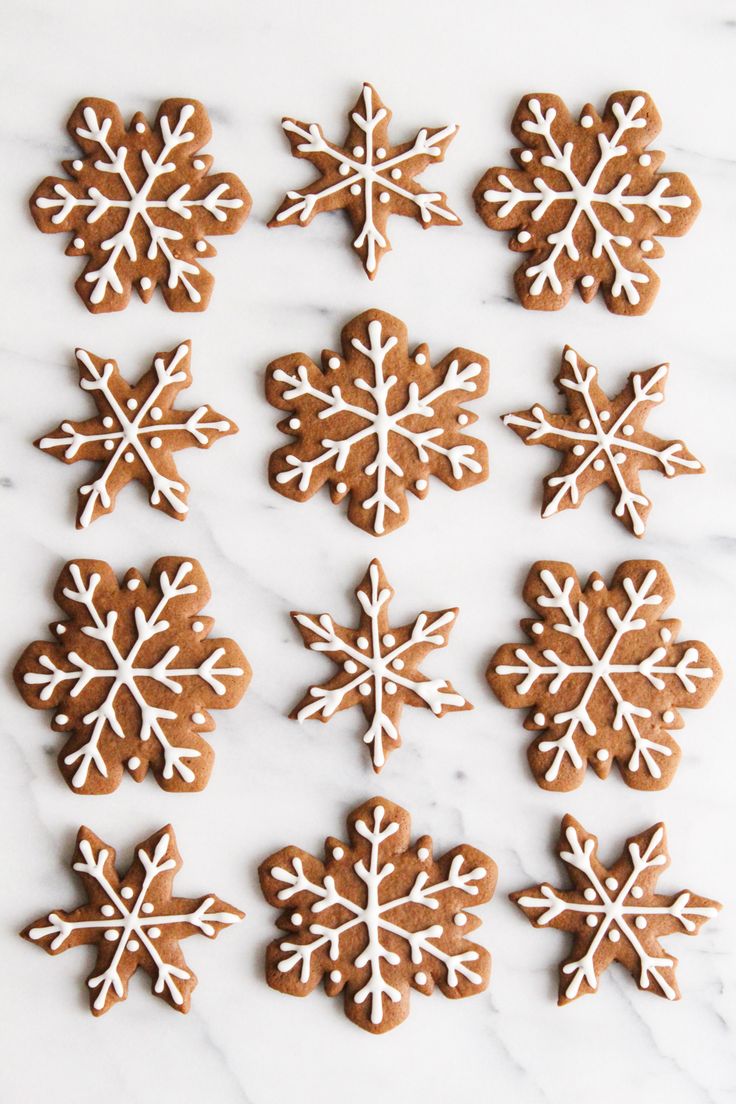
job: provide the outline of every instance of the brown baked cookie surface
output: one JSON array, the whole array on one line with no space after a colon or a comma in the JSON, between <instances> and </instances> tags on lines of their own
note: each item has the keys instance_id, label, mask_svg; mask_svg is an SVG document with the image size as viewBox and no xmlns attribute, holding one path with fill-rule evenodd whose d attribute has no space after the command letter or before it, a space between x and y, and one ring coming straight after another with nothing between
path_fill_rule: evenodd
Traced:
<instances>
[{"instance_id":1,"label":"brown baked cookie surface","mask_svg":"<svg viewBox=\"0 0 736 1104\"><path fill-rule=\"evenodd\" d=\"M346 210L356 236L352 243L369 277L374 278L383 255L392 249L386 233L389 216L395 214L413 217L424 229L438 225L461 225L460 218L450 209L444 193L426 190L415 178L430 165L443 160L446 150L459 128L455 125L421 129L413 140L397 146L391 144L388 133L391 114L371 85L366 83L349 117L349 126L344 144L329 143L319 125L286 118L281 121L294 157L309 160L321 175L306 188L289 191L269 223L270 228L288 225L307 226L316 215L325 211Z\"/></svg>"},{"instance_id":2,"label":"brown baked cookie surface","mask_svg":"<svg viewBox=\"0 0 736 1104\"><path fill-rule=\"evenodd\" d=\"M522 595L536 615L520 622L528 642L498 647L487 669L488 684L504 706L527 711L524 727L535 735L527 756L537 784L548 790L568 791L579 787L589 765L600 778L606 778L615 762L627 786L647 790L663 789L672 780L682 753L671 732L684 726L681 709L703 707L710 699L721 680L721 670L711 650L700 641L678 641L680 621L663 616L674 599L674 588L664 565L654 560L630 560L618 565L609 586L594 572L583 587L571 564L543 560L531 566Z\"/></svg>"},{"instance_id":3,"label":"brown baked cookie surface","mask_svg":"<svg viewBox=\"0 0 736 1104\"><path fill-rule=\"evenodd\" d=\"M223 929L243 918L244 914L212 894L195 899L173 897L173 881L182 864L173 829L169 824L135 847L135 858L123 878L116 871L116 852L86 827L79 828L72 866L87 893L87 903L69 911L58 910L38 918L21 932L21 936L55 956L74 946L95 945L97 957L87 982L91 1012L98 1017L127 997L129 979L141 966L152 978L152 991L177 1011L188 1013L197 978L185 961L179 942L198 933L214 939Z\"/></svg>"},{"instance_id":4,"label":"brown baked cookie surface","mask_svg":"<svg viewBox=\"0 0 736 1104\"><path fill-rule=\"evenodd\" d=\"M66 738L57 761L70 789L83 794L112 793L118 786L126 769L137 783L151 770L161 788L179 793L204 789L214 764L214 750L203 736L216 728L211 710L234 708L250 683L251 669L239 646L233 640L210 637L215 620L201 613L211 596L208 581L198 561L165 556L154 563L148 581L135 569L129 569L120 584L108 563L79 559L65 564L53 594L64 618L49 625L54 641L36 641L26 648L15 667L14 678L24 702L35 709L54 710L51 727Z\"/></svg>"},{"instance_id":5,"label":"brown baked cookie surface","mask_svg":"<svg viewBox=\"0 0 736 1104\"><path fill-rule=\"evenodd\" d=\"M462 405L487 393L489 369L488 359L465 348L455 348L433 367L425 343L409 353L407 328L399 319L379 310L369 310L351 320L341 331L342 353L324 349L321 368L304 353L293 353L271 362L266 369L266 396L270 404L286 414L278 428L293 439L272 454L269 464L269 483L275 491L298 502L305 502L327 484L334 504L349 496L348 520L376 537L393 531L409 519L408 491L420 499L427 497L431 475L458 491L482 482L489 476L486 444L464 432L478 419Z\"/></svg>"},{"instance_id":6,"label":"brown baked cookie surface","mask_svg":"<svg viewBox=\"0 0 736 1104\"><path fill-rule=\"evenodd\" d=\"M599 978L612 962L619 962L632 974L639 988L673 1001L680 996L676 978L677 959L667 953L659 940L673 933L697 935L704 924L716 915L722 905L684 889L675 894L657 893L657 882L669 862L664 825L660 823L628 839L622 853L612 866L604 866L598 857L598 840L568 814L562 820L558 851L571 885L562 890L543 883L509 895L536 928L549 927L568 932L572 937L571 956L560 964L558 1004L562 1005L597 990Z\"/></svg>"},{"instance_id":7,"label":"brown baked cookie surface","mask_svg":"<svg viewBox=\"0 0 736 1104\"><path fill-rule=\"evenodd\" d=\"M521 98L510 127L520 146L511 151L517 167L488 169L474 190L474 202L479 215L491 229L514 232L508 247L516 253L528 254L515 273L516 294L527 309L556 310L567 304L575 286L586 304L601 290L608 310L623 315L644 314L654 302L660 281L648 262L665 254L659 238L686 234L700 210L700 201L689 178L681 173L661 172L665 153L648 148L661 130L661 120L650 95L635 90L612 93L601 116L589 103L576 120L559 96L534 93Z\"/></svg>"},{"instance_id":8,"label":"brown baked cookie surface","mask_svg":"<svg viewBox=\"0 0 736 1104\"><path fill-rule=\"evenodd\" d=\"M563 454L558 468L544 480L542 516L547 518L563 510L580 506L588 492L605 483L616 499L612 512L637 538L644 535L651 502L642 492L639 475L641 470L657 470L669 478L684 474L701 474L705 469L680 440L666 440L646 431L645 424L652 410L663 401L669 365L661 364L642 372L631 372L625 386L611 400L599 385L597 368L585 360L571 347L566 346L555 382L567 405L567 413L552 413L538 404L529 409L505 415L502 420L528 445L542 444Z\"/></svg>"},{"instance_id":9,"label":"brown baked cookie surface","mask_svg":"<svg viewBox=\"0 0 736 1104\"><path fill-rule=\"evenodd\" d=\"M168 99L162 102L152 127L142 113L135 113L127 129L117 105L107 100L88 98L79 101L66 126L81 155L63 162L64 177L46 177L30 198L30 214L43 233L65 233L72 236L65 253L69 256L89 258L74 287L89 310L95 313L122 310L127 306L134 287L143 301L148 303L159 285L168 307L176 311L201 311L207 307L215 280L201 262L217 254L208 237L234 233L244 224L251 207L251 197L238 177L230 173L210 173L214 158L200 152L212 134L207 110L194 99Z\"/></svg>"},{"instance_id":10,"label":"brown baked cookie surface","mask_svg":"<svg viewBox=\"0 0 736 1104\"><path fill-rule=\"evenodd\" d=\"M188 511L187 500L189 486L179 477L173 453L189 447L207 448L223 436L236 433L239 427L204 404L193 410L179 410L175 405L178 394L191 385L191 343L183 342L177 348L156 354L150 369L132 385L122 376L116 362L80 349L76 351L82 389L90 394L97 408L97 414L83 421L63 421L60 426L35 442L36 446L68 464L82 460L97 463L94 478L80 487L78 495L77 528L85 528L100 516L112 512L118 492L132 480L142 483L148 494L151 505L177 519L184 520Z\"/></svg>"},{"instance_id":11,"label":"brown baked cookie surface","mask_svg":"<svg viewBox=\"0 0 736 1104\"><path fill-rule=\"evenodd\" d=\"M422 836L410 844L410 816L404 809L378 796L357 807L348 818L348 843L328 836L323 861L294 846L285 847L261 863L259 874L265 899L281 911L277 924L283 934L269 945L266 957L266 976L269 986L289 995L306 996L322 982L328 997L343 994L345 1015L370 1033L383 1033L397 1026L408 1016L411 988L428 995L437 987L445 996L456 998L474 995L487 988L490 976L490 954L468 938L482 923L471 910L491 899L496 885L496 864L485 853L463 844L435 859L430 836Z\"/></svg>"}]
</instances>

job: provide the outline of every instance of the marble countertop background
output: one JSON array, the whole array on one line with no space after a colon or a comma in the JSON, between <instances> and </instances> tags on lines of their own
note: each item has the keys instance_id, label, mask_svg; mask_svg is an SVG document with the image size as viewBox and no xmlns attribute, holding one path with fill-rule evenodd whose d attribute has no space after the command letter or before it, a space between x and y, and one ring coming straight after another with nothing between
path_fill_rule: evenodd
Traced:
<instances>
[{"instance_id":1,"label":"marble countertop background","mask_svg":"<svg viewBox=\"0 0 736 1104\"><path fill-rule=\"evenodd\" d=\"M98 3L9 0L3 11L0 239L3 243L1 461L3 617L0 621L2 833L0 1097L8 1104L164 1104L194 1101L240 1104L495 1101L543 1104L648 1100L724 1104L736 1095L736 864L733 845L736 736L734 585L736 581L734 303L736 156L733 2L499 3L252 3L218 0L106 7ZM65 559L87 556L145 570L159 554L194 555L210 576L217 630L240 641L255 671L250 691L238 710L217 715L216 765L209 787L199 796L166 795L151 780L98 799L72 796L54 765L59 745L44 716L23 706L8 675L18 654L55 616L51 587ZM494 647L517 636L523 576L535 558L571 559L583 575L637 556L662 558L672 575L685 634L709 642L727 673L710 707L686 713L682 763L670 789L648 795L590 775L573 795L542 793L528 775L522 717L495 702L482 676ZM287 999L265 986L262 962L276 916L260 897L255 870L263 857L289 841L317 851L354 805L377 792L404 805L441 850L465 840L487 850L500 866L499 886L478 935L494 956L488 992L460 1003L413 994L409 1021L386 1036L370 1037L344 1019L340 1001ZM659 299L643 319L619 318L576 297L558 314L525 312L512 297L513 254L474 214L470 193L485 167L508 163L510 115L525 91L555 91L575 110L623 87L649 90L662 113L665 167L689 173L703 200L703 212L687 238L667 240ZM475 431L488 441L493 472L485 485L456 496L436 481L405 527L379 542L351 526L325 493L299 506L271 492L264 474L268 455L281 441L263 394L263 367L278 354L335 345L342 323L371 305L397 314L437 358L459 343L490 356L493 376ZM26 208L33 186L73 152L63 126L71 108L85 94L117 100L125 117L142 108L151 118L166 95L202 99L212 117L214 166L240 174L255 201L243 232L218 243L213 301L205 314L170 314L160 297L117 314L91 316L72 290L79 264L63 255L63 241L37 233ZM133 980L128 1001L97 1022L86 1009L87 951L49 959L14 933L43 910L78 900L69 860L77 827L85 822L122 853L171 819L186 863L176 885L182 895L212 888L247 911L247 920L212 944L192 939L185 954L201 980L186 1018L150 997L143 973ZM563 935L535 932L506 899L509 891L559 873L550 847L567 810L602 837L606 858L632 833L664 818L674 859L661 887L690 886L727 906L696 940L671 937L684 999L675 1005L640 992L620 967L607 972L598 994L560 1010L554 1002ZM149 508L139 487L122 495L114 514L80 533L72 525L79 474L31 448L33 438L86 406L76 384L73 350L78 345L115 358L132 376L183 338L192 338L194 383L189 393L234 417L242 431L204 455L182 454L179 470L192 484L190 516L181 526ZM538 515L539 480L552 461L546 450L525 450L497 416L554 396L552 380L565 341L598 365L613 388L633 369L670 361L667 405L650 419L653 431L684 438L709 471L699 479L644 478L654 502L647 538L639 543L611 518L605 490L588 498L583 509L543 522ZM287 615L292 608L352 613L352 592L372 555L379 555L396 590L395 617L456 603L462 611L450 645L424 668L450 677L477 707L436 722L426 711L405 711L402 748L378 780L369 769L355 712L299 728L286 714L328 664L303 649ZM462 123L445 163L425 174L465 220L462 229L423 232L409 219L391 221L392 252L371 285L353 254L343 216L319 217L308 231L271 232L264 226L286 188L309 180L311 169L292 160L278 122L284 113L319 122L338 136L363 79L373 82L394 113L393 140L402 141L423 125Z\"/></svg>"}]
</instances>

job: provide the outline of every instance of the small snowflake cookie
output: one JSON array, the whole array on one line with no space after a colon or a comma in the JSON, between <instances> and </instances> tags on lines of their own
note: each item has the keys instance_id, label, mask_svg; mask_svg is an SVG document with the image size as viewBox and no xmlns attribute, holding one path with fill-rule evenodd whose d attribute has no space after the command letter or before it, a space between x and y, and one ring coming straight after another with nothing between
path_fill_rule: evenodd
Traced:
<instances>
[{"instance_id":1,"label":"small snowflake cookie","mask_svg":"<svg viewBox=\"0 0 736 1104\"><path fill-rule=\"evenodd\" d=\"M654 407L663 401L669 365L661 364L642 372L632 372L622 390L611 400L598 384L598 370L567 345L555 383L568 404L566 414L551 413L541 406L505 415L502 420L528 445L542 444L563 454L558 468L545 479L542 516L546 518L568 508L578 508L589 491L605 483L616 497L612 512L638 537L643 537L651 503L641 490L639 475L640 470L658 470L669 478L688 473L701 474L705 469L680 440L664 440L646 431L645 424Z\"/></svg>"},{"instance_id":2,"label":"small snowflake cookie","mask_svg":"<svg viewBox=\"0 0 736 1104\"><path fill-rule=\"evenodd\" d=\"M496 864L487 855L468 845L461 845L435 859L430 836L423 836L410 845L410 816L404 809L378 796L355 809L348 818L348 843L328 837L323 861L292 845L265 859L259 871L262 890L269 904L282 911L277 923L283 934L269 945L266 958L266 976L269 986L289 995L306 996L322 982L328 996L344 995L345 1015L370 1033L383 1033L399 1025L408 1016L410 989L429 995L437 986L445 996L456 998L477 994L488 986L491 962L489 952L467 938L482 923L471 910L492 898L496 883Z\"/></svg>"},{"instance_id":3,"label":"small snowflake cookie","mask_svg":"<svg viewBox=\"0 0 736 1104\"><path fill-rule=\"evenodd\" d=\"M400 320L379 310L369 310L351 320L341 332L342 354L324 349L321 368L302 352L275 359L267 368L266 395L270 404L287 414L277 428L294 439L271 455L268 478L274 490L301 503L328 484L334 504L349 496L348 519L376 537L392 531L408 520L407 490L422 500L427 494L432 474L457 491L488 479L487 446L464 431L478 419L461 404L486 394L490 367L485 356L457 347L432 368L428 348L424 343L409 354L407 328Z\"/></svg>"},{"instance_id":4,"label":"small snowflake cookie","mask_svg":"<svg viewBox=\"0 0 736 1104\"><path fill-rule=\"evenodd\" d=\"M509 895L536 928L553 927L573 936L572 956L559 965L559 1006L597 990L599 977L614 960L620 962L631 972L639 988L673 1001L680 997L675 974L678 959L668 955L659 940L673 933L697 935L704 924L715 916L722 905L684 889L676 894L657 893L658 877L669 864L664 825L660 823L628 839L619 859L609 868L598 859L598 840L568 814L562 820L558 851L571 885L561 891L545 883Z\"/></svg>"},{"instance_id":5,"label":"small snowflake cookie","mask_svg":"<svg viewBox=\"0 0 736 1104\"><path fill-rule=\"evenodd\" d=\"M270 222L270 228L288 225L307 226L314 216L324 211L346 210L356 236L353 244L369 277L374 278L383 255L391 249L386 232L389 215L394 214L414 217L424 229L437 225L461 225L461 219L450 209L444 193L426 191L415 177L433 163L443 161L446 150L459 128L455 125L421 129L412 141L392 147L387 133L391 115L372 86L366 83L349 117L350 124L344 144L338 145L328 142L319 126L284 117L282 124L295 157L310 160L321 176L303 190L290 190Z\"/></svg>"},{"instance_id":6,"label":"small snowflake cookie","mask_svg":"<svg viewBox=\"0 0 736 1104\"><path fill-rule=\"evenodd\" d=\"M173 453L189 447L207 448L222 436L237 432L238 427L205 404L187 412L177 409L175 404L178 393L189 387L192 379L190 369L191 345L185 341L172 351L156 353L151 368L132 385L123 378L115 362L80 349L76 351L82 390L90 392L97 409L97 415L80 422L65 421L55 430L35 442L36 446L68 464L81 460L97 463L96 477L80 486L78 495L77 528L85 528L98 517L113 511L118 491L135 479L145 485L151 505L180 520L186 517L189 486L178 476Z\"/></svg>"},{"instance_id":7,"label":"small snowflake cookie","mask_svg":"<svg viewBox=\"0 0 736 1104\"><path fill-rule=\"evenodd\" d=\"M161 104L153 127L141 113L135 114L127 130L117 105L107 100L91 98L81 100L68 120L68 130L82 155L62 163L67 177L46 177L29 200L32 217L42 232L71 234L66 255L89 258L75 288L90 312L120 311L127 306L134 286L143 302L149 302L159 284L168 308L178 311L201 311L207 307L215 280L201 262L217 254L208 237L234 233L245 223L252 201L240 179L231 173L209 174L214 158L199 151L211 138L211 123L203 105L192 99L167 99Z\"/></svg>"},{"instance_id":8,"label":"small snowflake cookie","mask_svg":"<svg viewBox=\"0 0 736 1104\"><path fill-rule=\"evenodd\" d=\"M412 623L398 627L390 626L388 608L394 593L378 560L373 560L355 593L362 612L358 627L353 629L336 624L329 614L291 613L307 647L331 658L338 670L326 684L311 686L290 716L301 722L312 717L326 722L338 711L360 705L369 726L362 739L369 747L373 768L377 773L382 769L389 754L402 744L398 724L403 705L425 706L438 718L448 712L472 709L472 705L456 692L445 678L428 679L418 668L429 651L446 645L458 614L457 608L420 613Z\"/></svg>"},{"instance_id":9,"label":"small snowflake cookie","mask_svg":"<svg viewBox=\"0 0 736 1104\"><path fill-rule=\"evenodd\" d=\"M251 670L239 646L233 640L210 637L215 620L200 613L210 599L210 588L202 567L196 561L165 556L154 563L148 582L134 568L128 571L120 585L110 565L92 559L67 562L56 584L54 598L65 618L49 625L55 641L36 641L27 647L13 671L16 684L26 704L37 709L54 710L51 727L66 738L57 761L67 783L76 793L99 794L116 790L126 769L138 783L151 770L162 789L179 792L203 790L213 767L214 751L204 737L216 727L210 711L235 707L249 685Z\"/></svg>"},{"instance_id":10,"label":"small snowflake cookie","mask_svg":"<svg viewBox=\"0 0 736 1104\"><path fill-rule=\"evenodd\" d=\"M571 564L545 560L532 565L523 590L524 599L536 615L520 621L530 643L501 645L486 670L489 684L503 706L527 710L524 727L536 735L527 753L536 782L547 790L570 791L582 783L588 764L600 778L606 778L615 762L627 786L650 791L666 787L675 774L681 751L670 730L684 727L681 709L702 707L709 701L720 681L722 671L710 649L699 641L677 641L681 622L663 617L675 594L666 568L657 561L636 560L620 563L609 586L594 572L583 589Z\"/></svg>"},{"instance_id":11,"label":"small snowflake cookie","mask_svg":"<svg viewBox=\"0 0 736 1104\"><path fill-rule=\"evenodd\" d=\"M555 310L566 305L576 284L584 302L591 302L600 288L609 311L626 315L644 314L653 303L660 282L648 262L665 254L658 238L685 235L700 211L700 201L687 175L660 171L665 153L647 148L661 130L661 119L649 95L640 92L622 91L610 95L602 116L588 103L576 122L561 99L548 93L524 96L513 117L512 132L522 146L511 151L518 168L490 168L475 188L474 199L479 215L491 229L514 232L508 246L513 252L531 254L514 273L518 300L528 309Z\"/></svg>"},{"instance_id":12,"label":"small snowflake cookie","mask_svg":"<svg viewBox=\"0 0 736 1104\"><path fill-rule=\"evenodd\" d=\"M179 942L198 933L214 939L224 928L243 919L245 914L212 894L196 899L173 897L173 881L182 864L173 828L169 824L135 847L135 859L122 879L115 870L116 851L84 826L79 829L72 868L80 876L88 902L71 911L55 911L38 918L21 932L22 937L55 955L75 946L95 944L97 957L87 981L91 1012L98 1017L127 997L129 979L141 966L152 978L152 991L177 1011L188 1013L197 978L185 961Z\"/></svg>"}]
</instances>

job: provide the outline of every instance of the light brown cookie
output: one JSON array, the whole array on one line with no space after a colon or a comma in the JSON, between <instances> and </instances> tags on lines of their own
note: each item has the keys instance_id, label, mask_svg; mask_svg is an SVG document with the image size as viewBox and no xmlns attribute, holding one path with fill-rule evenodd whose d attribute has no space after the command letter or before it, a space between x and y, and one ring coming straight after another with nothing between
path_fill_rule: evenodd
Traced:
<instances>
[{"instance_id":1,"label":"light brown cookie","mask_svg":"<svg viewBox=\"0 0 736 1104\"><path fill-rule=\"evenodd\" d=\"M177 394L191 385L191 342L183 342L176 349L155 354L151 368L132 385L122 377L116 362L80 349L76 352L82 389L90 393L97 408L97 415L80 422L65 421L57 428L35 442L36 446L68 464L83 460L97 463L95 478L81 486L78 495L77 528L85 528L99 516L112 512L119 490L136 479L147 489L151 505L179 520L186 518L189 487L178 475L173 453L189 447L207 448L221 437L238 432L238 426L205 405L186 411L175 408Z\"/></svg>"},{"instance_id":2,"label":"light brown cookie","mask_svg":"<svg viewBox=\"0 0 736 1104\"><path fill-rule=\"evenodd\" d=\"M79 829L72 868L78 874L87 894L88 902L71 911L59 910L40 917L21 932L22 937L55 955L75 946L95 945L97 958L87 981L91 1012L98 1017L127 997L129 979L141 966L152 978L152 991L177 1011L188 1013L197 978L185 961L179 942L198 933L214 939L224 928L242 919L245 914L212 894L195 899L173 897L173 881L182 864L173 829L169 824L135 847L135 859L122 879L116 871L116 851L83 826Z\"/></svg>"},{"instance_id":3,"label":"light brown cookie","mask_svg":"<svg viewBox=\"0 0 736 1104\"><path fill-rule=\"evenodd\" d=\"M289 225L307 226L318 213L345 209L356 234L353 244L369 277L374 278L383 255L392 249L387 237L388 218L392 213L412 217L425 229L437 225L461 225L460 218L450 209L444 193L427 191L414 178L434 162L442 161L448 146L459 129L456 125L421 129L413 140L398 146L391 146L387 132L391 115L372 86L366 83L349 117L349 127L344 144L338 145L328 142L319 126L284 117L282 124L295 157L309 160L321 175L309 187L289 191L268 225L274 227Z\"/></svg>"},{"instance_id":4,"label":"light brown cookie","mask_svg":"<svg viewBox=\"0 0 736 1104\"><path fill-rule=\"evenodd\" d=\"M488 475L487 446L464 432L477 418L460 404L486 394L489 372L488 359L467 349L456 348L432 368L427 345L421 344L409 355L407 328L400 320L379 310L369 310L348 322L342 332L342 355L324 349L321 369L304 353L294 353L269 363L266 376L266 396L271 405L287 413L278 428L293 439L270 456L269 481L274 490L301 503L328 484L334 504L349 496L348 519L376 537L395 530L408 519L407 491L422 499L427 496L431 474L457 491L484 481Z\"/></svg>"},{"instance_id":5,"label":"light brown cookie","mask_svg":"<svg viewBox=\"0 0 736 1104\"><path fill-rule=\"evenodd\" d=\"M685 890L670 895L655 891L661 873L669 864L664 825L660 823L628 839L621 855L611 867L604 866L598 858L598 840L568 814L562 821L558 850L571 884L561 891L545 882L509 895L536 928L549 927L568 932L573 939L570 955L559 967L559 1006L597 990L599 976L616 960L631 972L639 988L673 1001L680 996L675 973L678 960L666 953L659 940L673 933L697 935L704 924L718 913L721 904Z\"/></svg>"},{"instance_id":6,"label":"light brown cookie","mask_svg":"<svg viewBox=\"0 0 736 1104\"><path fill-rule=\"evenodd\" d=\"M545 479L542 516L546 518L566 509L579 507L588 492L603 484L607 485L616 498L612 511L637 538L644 535L651 502L642 492L639 477L640 470L658 470L669 478L684 474L701 474L705 469L680 440L665 440L646 431L645 424L654 407L663 401L669 365L661 364L642 372L632 372L622 390L610 400L598 383L598 370L569 346L565 346L560 369L555 382L567 405L567 413L551 413L540 405L504 416L503 421L528 445L542 444L563 454L558 468Z\"/></svg>"},{"instance_id":7,"label":"light brown cookie","mask_svg":"<svg viewBox=\"0 0 736 1104\"><path fill-rule=\"evenodd\" d=\"M16 684L25 702L35 709L54 710L51 727L66 738L57 761L67 783L76 793L95 794L112 792L118 787L126 767L134 781L142 781L150 769L163 789L176 792L197 791L205 787L214 763L214 751L203 735L215 729L211 710L232 708L240 701L250 681L251 670L239 646L232 640L209 637L215 620L200 613L210 599L209 583L198 561L165 556L154 563L147 583L135 568L128 571L120 585L109 564L93 560L71 561L64 566L53 594L65 618L49 625L55 641L36 641L26 648L13 671Z\"/></svg>"},{"instance_id":8,"label":"light brown cookie","mask_svg":"<svg viewBox=\"0 0 736 1104\"><path fill-rule=\"evenodd\" d=\"M134 115L127 130L117 105L104 99L81 99L68 120L68 131L82 154L62 164L67 177L47 177L30 198L31 215L42 232L72 234L66 255L89 258L74 287L89 310L96 313L125 309L134 287L143 301L148 302L159 284L168 308L178 311L201 311L207 307L215 280L201 262L217 254L208 237L234 233L244 224L251 207L251 197L238 177L229 173L209 174L214 158L199 151L211 138L211 124L204 106L194 99L167 99L161 104L153 127L140 112Z\"/></svg>"},{"instance_id":9,"label":"light brown cookie","mask_svg":"<svg viewBox=\"0 0 736 1104\"><path fill-rule=\"evenodd\" d=\"M495 653L487 669L488 684L505 707L527 710L524 727L536 735L528 750L528 760L537 783L547 790L569 791L581 785L588 765L601 778L606 778L615 762L627 786L653 791L668 786L676 770L681 751L670 730L683 727L682 708L700 708L708 702L720 682L721 670L709 647L699 641L677 641L681 622L663 617L674 597L674 589L665 567L657 561L631 560L619 565L608 588L599 574L593 573L583 589L571 564L542 560L531 567L523 591L524 600L536 613L520 623L530 643L504 644Z\"/></svg>"},{"instance_id":10,"label":"light brown cookie","mask_svg":"<svg viewBox=\"0 0 736 1104\"><path fill-rule=\"evenodd\" d=\"M258 872L266 901L282 911L277 924L284 934L268 945L265 976L271 987L289 995L306 996L322 982L328 996L344 995L344 1012L351 1021L371 1033L383 1033L397 1026L408 1016L410 989L429 995L437 987L446 996L454 998L476 995L487 987L490 976L490 954L467 937L482 923L471 910L491 899L496 885L496 864L487 855L468 845L460 845L435 860L430 836L422 836L410 845L410 816L404 809L378 796L355 809L348 818L348 843L328 836L324 862L295 846L286 847L263 861Z\"/></svg>"},{"instance_id":11,"label":"light brown cookie","mask_svg":"<svg viewBox=\"0 0 736 1104\"><path fill-rule=\"evenodd\" d=\"M609 311L630 316L646 312L655 299L660 281L648 263L665 254L658 238L684 235L700 211L700 201L687 175L659 171L666 155L648 147L661 130L661 119L648 94L625 90L610 95L602 116L588 103L576 121L560 98L547 93L523 96L513 117L512 132L522 146L511 151L518 168L492 168L483 175L473 194L479 216L492 229L515 232L508 245L516 253L529 254L516 271L514 281L519 301L528 309L555 310L566 305L576 285L584 302L591 302L600 288Z\"/></svg>"},{"instance_id":12,"label":"light brown cookie","mask_svg":"<svg viewBox=\"0 0 736 1104\"><path fill-rule=\"evenodd\" d=\"M373 560L355 593L362 612L357 629L347 628L335 623L329 614L291 613L307 648L329 656L338 670L325 685L312 685L290 715L301 722L311 717L326 722L338 711L360 705L369 726L362 740L368 745L374 772L382 769L389 754L401 745L399 719L404 705L425 706L438 718L451 711L472 709L472 705L456 692L446 679L429 679L418 670L424 658L434 649L446 645L458 613L457 608L420 613L413 623L392 628L389 621L388 608L394 593L378 560Z\"/></svg>"}]
</instances>

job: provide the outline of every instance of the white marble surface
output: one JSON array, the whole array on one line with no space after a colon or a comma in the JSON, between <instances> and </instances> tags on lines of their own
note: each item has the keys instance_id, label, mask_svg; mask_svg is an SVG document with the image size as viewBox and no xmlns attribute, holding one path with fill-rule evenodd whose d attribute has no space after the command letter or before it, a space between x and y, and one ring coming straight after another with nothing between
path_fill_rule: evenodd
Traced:
<instances>
[{"instance_id":1,"label":"white marble surface","mask_svg":"<svg viewBox=\"0 0 736 1104\"><path fill-rule=\"evenodd\" d=\"M233 0L124 5L13 0L5 5L0 134L3 170L2 475L2 832L0 1097L7 1102L280 1104L285 1100L444 1102L465 1099L530 1102L657 1100L725 1103L736 1092L735 991L733 594L736 566L733 324L736 136L732 121L736 5L719 2L462 4L241 4ZM218 715L215 774L203 795L167 796L151 780L97 800L72 796L56 770L57 737L15 694L8 672L21 648L55 616L50 589L65 558L106 558L120 571L169 552L198 556L211 578L218 628L240 640L254 667L253 687L238 710ZM521 716L495 703L482 676L492 649L516 636L525 568L537 557L571 559L585 573L636 555L663 558L673 575L685 631L709 641L728 673L710 707L686 715L680 770L668 791L649 795L591 777L571 796L544 794L527 774ZM320 992L301 1002L267 989L261 964L274 917L257 891L256 864L274 848L291 841L316 850L354 804L377 791L404 804L440 847L471 841L496 857L501 879L479 935L495 956L491 986L483 996L456 1003L414 995L409 1021L383 1038L362 1033ZM660 297L644 319L625 320L576 298L559 314L526 313L511 297L513 257L472 212L471 189L486 166L507 163L512 109L524 91L555 90L575 109L627 86L651 91L663 116L667 166L690 174L703 200L703 213L687 238L666 242ZM341 324L368 305L394 311L438 356L460 343L490 355L493 380L477 428L490 444L492 476L482 487L455 496L437 483L398 533L377 542L350 525L324 494L300 507L272 493L264 476L268 454L280 441L263 394L263 367L276 354L334 344ZM63 242L37 233L25 207L30 190L71 151L64 129L67 113L86 94L152 113L165 95L198 96L213 116L215 165L240 173L255 199L252 217L238 237L222 239L211 308L202 315L172 315L159 298L116 315L90 316L72 291L78 263L63 256ZM46 908L74 904L79 890L67 866L76 828L84 821L123 851L171 819L185 858L179 892L214 889L248 911L247 921L212 944L191 939L185 953L201 978L189 1017L177 1016L135 978L128 1001L97 1022L86 1011L84 949L51 960L13 934ZM554 1000L563 936L535 932L507 901L508 891L558 873L550 848L560 815L569 810L603 837L612 856L626 835L664 818L674 859L663 887L692 886L727 906L696 940L671 937L685 999L675 1005L639 992L622 969L610 969L596 995L559 1011ZM149 509L137 488L122 495L114 514L81 534L73 528L73 499L80 475L31 448L32 438L86 406L75 384L72 351L77 344L115 357L132 373L185 336L194 339L194 398L208 400L238 421L242 432L206 453L181 456L181 472L192 482L192 513L182 526ZM646 481L655 503L646 540L639 544L611 519L605 491L589 498L581 510L544 523L538 516L539 480L552 455L522 448L497 415L552 396L552 377L565 340L601 366L613 387L632 369L667 359L673 364L667 405L650 420L655 431L682 436L709 467L705 478ZM286 714L305 687L328 667L300 646L287 614L294 607L350 614L352 589L373 554L379 554L397 590L396 615L457 602L462 612L450 646L426 667L450 675L477 707L438 722L417 709L404 713L404 746L377 781L366 764L355 713L300 729ZM374 82L392 109L398 141L425 124L462 123L446 162L426 177L445 191L466 225L424 234L409 219L391 221L393 248L371 286L353 255L341 216L321 216L308 231L269 232L264 225L286 188L311 178L290 156L278 123L282 113L317 120L338 136L363 78Z\"/></svg>"}]
</instances>

